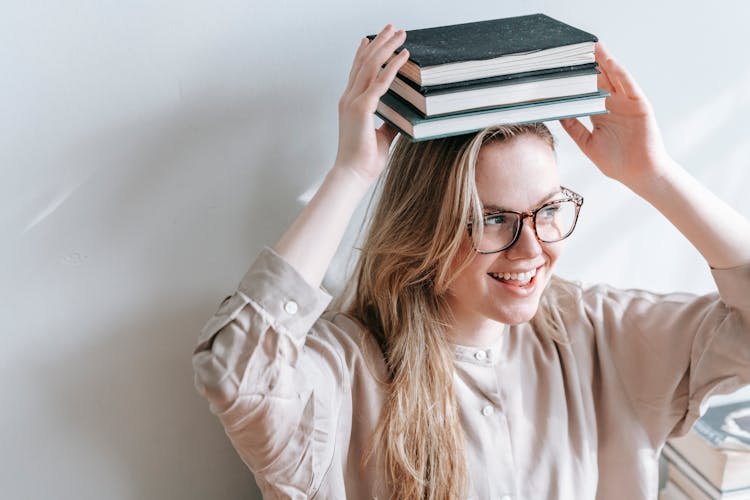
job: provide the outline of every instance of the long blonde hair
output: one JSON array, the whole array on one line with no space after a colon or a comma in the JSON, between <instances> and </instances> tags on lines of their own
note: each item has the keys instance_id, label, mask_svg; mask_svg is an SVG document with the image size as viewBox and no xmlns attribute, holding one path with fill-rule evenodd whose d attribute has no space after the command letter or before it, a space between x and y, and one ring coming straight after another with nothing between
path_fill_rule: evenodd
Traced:
<instances>
[{"instance_id":1,"label":"long blonde hair","mask_svg":"<svg viewBox=\"0 0 750 500\"><path fill-rule=\"evenodd\" d=\"M349 302L345 312L359 321L376 339L382 350L389 378L386 382L386 400L377 426L362 461L363 466L375 451L383 454L387 477L396 499L453 499L465 496L468 480L463 434L453 388L453 356L445 334L452 320L446 297L451 282L469 262L473 255L465 255L457 266L450 264L460 258L459 246L468 233L465 229L470 220L481 220L482 209L475 182L475 167L480 148L491 141L505 141L522 134L535 134L554 149L554 138L544 124L491 127L478 133L414 143L399 136L394 147L386 172L379 185L379 197L348 292ZM557 341L564 342L554 314L554 306L547 289L533 322Z\"/></svg>"}]
</instances>

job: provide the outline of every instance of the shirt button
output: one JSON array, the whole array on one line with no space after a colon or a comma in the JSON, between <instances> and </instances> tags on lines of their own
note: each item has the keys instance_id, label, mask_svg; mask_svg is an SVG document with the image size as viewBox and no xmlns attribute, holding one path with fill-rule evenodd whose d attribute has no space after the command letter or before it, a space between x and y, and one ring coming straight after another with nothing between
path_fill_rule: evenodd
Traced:
<instances>
[{"instance_id":1,"label":"shirt button","mask_svg":"<svg viewBox=\"0 0 750 500\"><path fill-rule=\"evenodd\" d=\"M494 411L492 406L488 405L482 409L482 413L484 416L488 416L492 415Z\"/></svg>"},{"instance_id":2,"label":"shirt button","mask_svg":"<svg viewBox=\"0 0 750 500\"><path fill-rule=\"evenodd\" d=\"M286 302L284 306L284 309L288 314L293 315L298 311L298 305L295 301L289 300L291 301Z\"/></svg>"},{"instance_id":3,"label":"shirt button","mask_svg":"<svg viewBox=\"0 0 750 500\"><path fill-rule=\"evenodd\" d=\"M486 351L482 350L478 350L474 355L477 360L482 361L486 359L487 355Z\"/></svg>"}]
</instances>

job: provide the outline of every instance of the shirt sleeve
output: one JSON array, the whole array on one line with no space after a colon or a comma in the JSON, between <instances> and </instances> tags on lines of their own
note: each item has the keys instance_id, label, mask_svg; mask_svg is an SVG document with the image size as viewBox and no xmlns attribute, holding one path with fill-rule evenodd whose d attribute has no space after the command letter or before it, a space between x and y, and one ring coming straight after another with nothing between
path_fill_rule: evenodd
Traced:
<instances>
[{"instance_id":1,"label":"shirt sleeve","mask_svg":"<svg viewBox=\"0 0 750 500\"><path fill-rule=\"evenodd\" d=\"M242 279L236 291L222 302L218 310L201 331L193 357L196 389L210 402L210 410L217 415L237 452L255 475L259 486L268 497L308 498L319 486L325 472L330 465L338 415L346 385L345 368L340 356L330 342L315 337L316 323L331 299L330 295L309 285L295 269L269 248L265 248Z\"/></svg>"},{"instance_id":2,"label":"shirt sleeve","mask_svg":"<svg viewBox=\"0 0 750 500\"><path fill-rule=\"evenodd\" d=\"M701 414L701 404L710 395L730 393L750 383L750 264L728 269L711 269L718 291L702 296L683 293L659 294L638 290L619 290L604 286L598 286L584 292L585 313L594 325L599 361L616 372L616 377L653 444L658 446L668 438L685 434Z\"/></svg>"}]
</instances>

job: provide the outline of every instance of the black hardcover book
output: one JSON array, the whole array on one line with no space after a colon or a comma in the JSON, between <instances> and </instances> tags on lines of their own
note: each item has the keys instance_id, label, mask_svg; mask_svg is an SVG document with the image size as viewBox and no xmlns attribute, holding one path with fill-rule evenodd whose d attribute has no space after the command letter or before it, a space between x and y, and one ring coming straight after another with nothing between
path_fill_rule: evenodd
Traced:
<instances>
[{"instance_id":1,"label":"black hardcover book","mask_svg":"<svg viewBox=\"0 0 750 500\"><path fill-rule=\"evenodd\" d=\"M405 44L395 50L396 54L406 47L411 57L399 72L420 85L432 85L563 66L569 66L594 62L593 45L597 40L596 36L557 20L543 14L528 15L413 30L408 30ZM367 37L373 39L375 34Z\"/></svg>"}]
</instances>

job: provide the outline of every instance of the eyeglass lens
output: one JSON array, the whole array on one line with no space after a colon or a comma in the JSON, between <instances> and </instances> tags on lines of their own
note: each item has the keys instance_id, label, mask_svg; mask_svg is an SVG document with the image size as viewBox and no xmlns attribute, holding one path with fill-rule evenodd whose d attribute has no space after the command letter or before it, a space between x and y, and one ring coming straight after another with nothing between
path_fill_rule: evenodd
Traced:
<instances>
[{"instance_id":1,"label":"eyeglass lens","mask_svg":"<svg viewBox=\"0 0 750 500\"><path fill-rule=\"evenodd\" d=\"M548 205L535 212L534 221L537 236L541 241L549 243L559 241L570 235L575 226L577 214L577 204L573 201L559 201ZM484 217L484 230L479 246L480 251L488 252L499 251L511 245L520 231L522 215L511 212L502 212Z\"/></svg>"}]
</instances>

